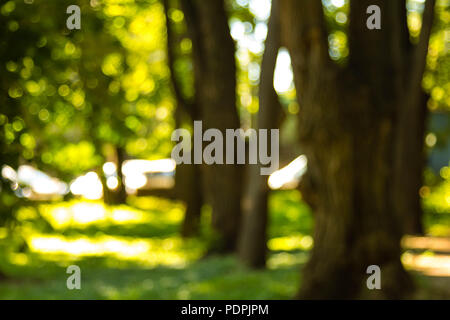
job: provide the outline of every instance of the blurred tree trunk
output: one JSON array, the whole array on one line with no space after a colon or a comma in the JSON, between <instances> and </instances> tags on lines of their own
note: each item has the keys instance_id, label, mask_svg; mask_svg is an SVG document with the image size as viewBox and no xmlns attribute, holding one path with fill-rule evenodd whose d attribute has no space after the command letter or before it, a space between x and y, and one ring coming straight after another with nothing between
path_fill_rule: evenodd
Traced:
<instances>
[{"instance_id":1,"label":"blurred tree trunk","mask_svg":"<svg viewBox=\"0 0 450 320\"><path fill-rule=\"evenodd\" d=\"M201 180L202 174L200 168L200 166L192 164L181 164L177 166L175 178L175 194L176 198L184 202L186 207L185 214L181 230L181 235L184 237L191 237L199 235L201 218L201 211L203 204L203 191L201 185ZM184 113L179 104L176 113L176 118L177 128L181 128L182 121L180 119ZM190 119L194 118L188 115L189 120ZM190 144L193 145L193 139Z\"/></svg>"},{"instance_id":2,"label":"blurred tree trunk","mask_svg":"<svg viewBox=\"0 0 450 320\"><path fill-rule=\"evenodd\" d=\"M315 219L314 246L311 257L303 272L302 286L298 296L302 298L401 298L412 292L412 281L400 262L400 240L405 231L404 220L411 212L399 211L399 203L404 201L402 193L407 191L404 183L408 175L422 174L418 165L412 166L413 172L397 171L424 142L418 129L423 123L421 82L424 68L433 16L434 1L427 1L421 38L417 46L410 45L406 19L405 1L373 0L352 1L349 31L350 55L347 67L339 67L329 59L327 35L321 2L305 0L281 0L282 29L291 54L300 109L299 137L308 159L309 180L318 200L314 202ZM366 23L368 5L380 5L383 17L382 30L367 30ZM382 289L370 291L366 288L367 268L370 264L381 267ZM417 123L411 125L405 117L408 113ZM407 197L417 201L418 193L411 192ZM409 144L408 139L416 141Z\"/></svg>"},{"instance_id":3,"label":"blurred tree trunk","mask_svg":"<svg viewBox=\"0 0 450 320\"><path fill-rule=\"evenodd\" d=\"M247 172L247 185L243 201L243 220L240 234L239 251L239 258L245 265L256 268L264 267L266 263L267 245L268 202L269 190L267 182L268 177L260 174L261 165L249 165ZM282 113L282 109L276 92L273 85L274 75L278 53L280 46L280 30L278 0L273 0L272 5L271 16L268 25L268 33L265 45L265 50L262 61L259 92L259 100L260 106L258 116L258 129L275 129L279 127ZM268 150L272 150L269 145Z\"/></svg>"},{"instance_id":4,"label":"blurred tree trunk","mask_svg":"<svg viewBox=\"0 0 450 320\"><path fill-rule=\"evenodd\" d=\"M105 205L110 205L114 204L112 191L108 188L106 178L102 168L102 166L101 166L97 168L96 172L99 178L102 185L103 195L103 201Z\"/></svg>"},{"instance_id":5,"label":"blurred tree trunk","mask_svg":"<svg viewBox=\"0 0 450 320\"><path fill-rule=\"evenodd\" d=\"M191 237L196 236L200 233L201 211L203 204L203 191L201 187L201 171L199 166L194 164L181 164L177 166L175 178L175 196L185 203L186 209L181 231L182 237ZM177 104L175 115L176 128L181 128L185 122L193 123L193 120L199 118L199 111L194 97L194 102L190 102L182 93L181 86L177 80L177 75L175 71L176 49L178 42L170 21L169 13L170 7L169 0L163 0L166 21L168 66L171 72L171 82ZM193 145L193 138L190 144Z\"/></svg>"},{"instance_id":6,"label":"blurred tree trunk","mask_svg":"<svg viewBox=\"0 0 450 320\"><path fill-rule=\"evenodd\" d=\"M225 129L236 129L240 127L240 123L236 107L236 75L235 46L230 34L227 15L224 6L224 0L207 1L199 0L183 0L182 5L189 33L193 46L193 55L196 95L204 131L213 128L220 130L225 137ZM209 251L221 253L234 251L236 247L241 215L240 201L242 190L242 167L235 165L202 165L202 171L203 187L207 201L212 205L212 225L217 235L217 239Z\"/></svg>"},{"instance_id":7,"label":"blurred tree trunk","mask_svg":"<svg viewBox=\"0 0 450 320\"><path fill-rule=\"evenodd\" d=\"M106 176L103 170L103 165L106 160L103 154L103 146L101 142L97 139L93 139L93 144L95 148L97 154L101 156L102 161L101 162L101 166L97 167L95 171L102 185L103 201L105 205L110 205L114 204L113 196L112 191L108 188L107 183ZM94 133L94 129L92 125L88 128L90 129L89 134L91 137L95 137Z\"/></svg>"},{"instance_id":8,"label":"blurred tree trunk","mask_svg":"<svg viewBox=\"0 0 450 320\"><path fill-rule=\"evenodd\" d=\"M117 173L118 185L116 190L114 190L116 200L116 204L124 204L126 203L127 195L125 187L124 178L124 176L122 170L123 164L126 159L126 153L124 147L117 146L115 147L116 155L116 163Z\"/></svg>"},{"instance_id":9,"label":"blurred tree trunk","mask_svg":"<svg viewBox=\"0 0 450 320\"><path fill-rule=\"evenodd\" d=\"M397 138L395 180L396 211L403 215L401 218L403 230L405 234L424 234L423 221L422 222L423 213L420 198L418 195L423 183L423 173L426 163L426 157L423 142L425 138L425 132L426 128L424 119L428 117L428 111L427 104L428 96L423 94L417 99L422 100L421 103L416 103L404 104L403 107L408 106L416 108L416 110L409 110L405 108L401 111L404 113L399 123L399 134Z\"/></svg>"},{"instance_id":10,"label":"blurred tree trunk","mask_svg":"<svg viewBox=\"0 0 450 320\"><path fill-rule=\"evenodd\" d=\"M201 179L201 174L199 168L193 165L182 165L177 167L176 180L177 198L182 200L186 205L185 215L182 226L181 233L182 237L191 237L199 235L201 218L201 211L203 202L202 191L198 186L198 183Z\"/></svg>"},{"instance_id":11,"label":"blurred tree trunk","mask_svg":"<svg viewBox=\"0 0 450 320\"><path fill-rule=\"evenodd\" d=\"M124 176L122 170L123 163L126 159L125 151L123 147L115 146L114 148L115 154L113 158L116 166L117 174L118 184L116 189L112 190L107 186L107 178L103 170L102 166L97 170L97 174L102 184L103 190L103 200L105 204L110 205L126 204L127 195L124 182ZM97 150L101 153L102 148L101 144L97 143Z\"/></svg>"}]
</instances>

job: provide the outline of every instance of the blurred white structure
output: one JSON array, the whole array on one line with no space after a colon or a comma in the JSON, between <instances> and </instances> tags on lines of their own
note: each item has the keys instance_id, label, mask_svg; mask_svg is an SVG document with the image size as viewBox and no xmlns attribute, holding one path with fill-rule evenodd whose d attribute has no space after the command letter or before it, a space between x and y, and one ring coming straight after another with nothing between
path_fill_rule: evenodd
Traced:
<instances>
[{"instance_id":1,"label":"blurred white structure","mask_svg":"<svg viewBox=\"0 0 450 320\"><path fill-rule=\"evenodd\" d=\"M101 199L103 195L103 189L102 184L96 172L88 172L88 173L75 179L70 185L70 190L72 194L82 196L87 199L94 200Z\"/></svg>"},{"instance_id":2,"label":"blurred white structure","mask_svg":"<svg viewBox=\"0 0 450 320\"><path fill-rule=\"evenodd\" d=\"M122 170L125 180L125 185L130 192L132 193L140 189L169 189L173 187L175 182L174 178L176 167L176 162L172 159L163 159L159 160L129 160L125 161Z\"/></svg>"},{"instance_id":3,"label":"blurred white structure","mask_svg":"<svg viewBox=\"0 0 450 320\"><path fill-rule=\"evenodd\" d=\"M17 171L9 166L4 165L1 170L1 176L11 182L11 188L18 194L16 195L38 200L46 200L65 195L70 192L74 195L83 197L90 200L94 200L101 199L103 195L103 187L100 179L97 173L92 171L76 178L70 183L70 187L65 183L44 173L28 165L21 165ZM162 159L160 160L128 160L124 162L122 169L124 177L124 183L128 193L134 193L140 189L170 189L174 187L175 181L174 177L175 173L176 165L175 161L171 159ZM109 189L113 190L117 188L119 184L116 165L112 162L108 162L103 165L103 172L105 173L106 183Z\"/></svg>"},{"instance_id":4,"label":"blurred white structure","mask_svg":"<svg viewBox=\"0 0 450 320\"><path fill-rule=\"evenodd\" d=\"M12 168L10 166L4 165L1 171L2 177L10 181L13 190L20 196L21 196L33 199L40 199L42 200L62 196L68 193L69 191L68 185L56 178L51 177L43 172L29 165L20 165L17 172Z\"/></svg>"},{"instance_id":5,"label":"blurred white structure","mask_svg":"<svg viewBox=\"0 0 450 320\"><path fill-rule=\"evenodd\" d=\"M302 177L307 170L307 159L305 155L301 155L286 166L276 171L269 176L268 183L269 187L274 190L285 189L293 189L297 187Z\"/></svg>"},{"instance_id":6,"label":"blurred white structure","mask_svg":"<svg viewBox=\"0 0 450 320\"><path fill-rule=\"evenodd\" d=\"M124 178L124 183L128 193L134 193L140 189L149 189L156 188L169 189L174 186L174 177L176 166L175 160L170 159L164 159L160 160L128 160L123 162L122 171ZM71 183L70 188L72 194L93 200L101 199L103 195L103 187L100 179L96 172L90 172L77 178ZM112 162L106 162L102 168L105 175L107 187L111 190L115 190L119 184L116 164Z\"/></svg>"}]
</instances>

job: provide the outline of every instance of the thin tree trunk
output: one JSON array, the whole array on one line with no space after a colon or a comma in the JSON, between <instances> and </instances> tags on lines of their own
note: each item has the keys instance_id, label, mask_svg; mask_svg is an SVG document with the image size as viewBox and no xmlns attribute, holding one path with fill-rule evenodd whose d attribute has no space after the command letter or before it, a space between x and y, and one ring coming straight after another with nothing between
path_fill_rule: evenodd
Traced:
<instances>
[{"instance_id":1,"label":"thin tree trunk","mask_svg":"<svg viewBox=\"0 0 450 320\"><path fill-rule=\"evenodd\" d=\"M246 265L255 268L262 268L266 265L267 243L268 203L269 189L267 183L268 176L260 176L260 165L250 165L247 174L247 186L243 201L243 221L240 234L239 251L239 258ZM273 0L270 20L268 24L268 33L266 41L266 48L263 56L259 92L259 98L260 106L258 116L258 129L274 129L279 127L282 110L277 94L273 86L274 75L277 57L280 46L279 13L278 0Z\"/></svg>"},{"instance_id":2,"label":"thin tree trunk","mask_svg":"<svg viewBox=\"0 0 450 320\"><path fill-rule=\"evenodd\" d=\"M199 235L201 218L201 213L203 202L202 191L199 185L201 180L201 173L198 166L191 165L180 165L177 169L176 178L177 198L181 199L186 205L185 215L181 230L181 235L184 237L191 237Z\"/></svg>"},{"instance_id":3,"label":"thin tree trunk","mask_svg":"<svg viewBox=\"0 0 450 320\"><path fill-rule=\"evenodd\" d=\"M101 156L102 162L101 160L102 165L96 168L96 172L99 179L102 185L103 201L105 205L112 205L115 203L114 198L113 191L108 188L105 174L103 170L103 163L106 161L102 151L102 143L98 140L94 139L93 143L97 154ZM91 126L91 130L90 133L93 138L94 136L93 131Z\"/></svg>"},{"instance_id":4,"label":"thin tree trunk","mask_svg":"<svg viewBox=\"0 0 450 320\"><path fill-rule=\"evenodd\" d=\"M175 192L176 198L184 202L185 206L185 213L181 229L181 235L184 237L191 237L198 236L200 231L201 216L201 212L203 204L203 190L201 186L202 178L202 173L199 165L191 164L179 164L176 169L175 180ZM179 103L176 112L176 118L177 128L181 127L182 120L181 119L184 111ZM187 118L192 119L192 118L189 114ZM190 144L193 145L193 138Z\"/></svg>"},{"instance_id":5,"label":"thin tree trunk","mask_svg":"<svg viewBox=\"0 0 450 320\"><path fill-rule=\"evenodd\" d=\"M241 126L236 107L236 75L235 46L231 37L223 0L210 1L196 0L183 0L182 5L193 47L195 86L204 131L212 128L220 130L224 137L226 129L237 129ZM221 253L235 251L237 244L237 238L240 224L241 214L240 202L242 190L242 167L235 165L202 165L203 187L206 197L212 208L212 225L217 235L217 240L211 248L211 252Z\"/></svg>"},{"instance_id":6,"label":"thin tree trunk","mask_svg":"<svg viewBox=\"0 0 450 320\"><path fill-rule=\"evenodd\" d=\"M407 112L401 117L402 121L398 124L400 133L397 140L396 169L395 168L396 178L396 183L395 187L396 197L396 210L401 216L401 224L405 234L423 234L424 232L422 219L423 215L420 199L417 195L423 184L423 173L426 163L426 159L424 149L425 127L425 123L428 113L426 95L424 94L421 100L417 104L417 108L404 108ZM400 138L401 134L406 138ZM412 105L408 105L404 107L409 107Z\"/></svg>"},{"instance_id":7,"label":"thin tree trunk","mask_svg":"<svg viewBox=\"0 0 450 320\"><path fill-rule=\"evenodd\" d=\"M117 172L118 186L116 190L115 189L116 199L116 204L122 204L126 203L127 195L124 180L125 182L124 176L122 170L123 164L126 159L126 155L125 150L123 147L116 147L116 155L117 159L116 160Z\"/></svg>"},{"instance_id":8,"label":"thin tree trunk","mask_svg":"<svg viewBox=\"0 0 450 320\"><path fill-rule=\"evenodd\" d=\"M198 236L200 231L201 216L201 212L203 204L203 190L201 186L202 178L202 173L199 165L191 164L179 164L176 169L175 180L175 192L176 198L184 202L185 206L185 213L181 229L181 235L184 237L191 237ZM175 114L177 128L182 127L182 119L187 110L195 110L194 106L190 106L189 109L182 108L183 104L179 103ZM193 111L186 118L193 119L194 114ZM191 145L193 145L193 138L191 138Z\"/></svg>"},{"instance_id":9,"label":"thin tree trunk","mask_svg":"<svg viewBox=\"0 0 450 320\"><path fill-rule=\"evenodd\" d=\"M177 166L175 178L175 191L176 197L184 202L186 207L183 223L181 229L181 233L183 237L189 237L198 236L200 229L201 215L201 211L203 204L203 194L201 186L202 177L200 167L194 164L181 164ZM177 76L175 71L176 49L175 51L176 42L175 35L170 21L169 12L170 5L168 0L163 0L166 21L167 41L167 49L168 63L171 74L171 81L174 93L177 103L177 107L175 112L176 124L176 128L181 128L186 119L192 122L198 117L199 110L196 103L190 103L183 95L181 91L180 85L176 78ZM194 97L193 101L197 101L196 97ZM193 139L190 144L193 145Z\"/></svg>"},{"instance_id":10,"label":"thin tree trunk","mask_svg":"<svg viewBox=\"0 0 450 320\"><path fill-rule=\"evenodd\" d=\"M402 214L397 211L398 191L400 185L395 179L403 179L396 171L398 141L404 142L405 136L399 136L398 118L404 115L397 110L417 102L415 92L409 92L411 78L407 73L409 49L404 43L407 31L404 24L405 7L403 1L373 0L351 1L351 11L349 32L350 54L348 67L341 69L331 62L328 55L327 31L324 25L323 10L320 1L296 0L281 0L283 32L291 54L299 103L301 107L299 127L300 140L307 156L309 176L318 198L314 203L315 217L314 246L311 257L303 271L302 286L297 297L318 299L357 298L401 298L410 293L413 287L411 280L400 262L400 241L404 231L401 220ZM373 4L380 5L383 15L382 30L370 31L365 27L366 8ZM372 290L366 288L367 268L371 265L377 265L381 268L382 290ZM419 89L423 71L414 68L413 72L417 81L412 87Z\"/></svg>"},{"instance_id":11,"label":"thin tree trunk","mask_svg":"<svg viewBox=\"0 0 450 320\"><path fill-rule=\"evenodd\" d=\"M410 48L409 52L408 61L413 66L406 73L409 80L405 86L407 94L405 98L405 102L398 111L398 127L395 164L396 168L395 171L396 175L395 180L394 190L396 197L396 210L399 214L402 220L403 232L411 234L423 234L422 214L422 210L418 194L423 182L422 176L425 165L424 145L425 125L425 120L428 114L427 104L428 96L423 93L422 88L422 79L426 64L426 59L428 52L429 40L433 27L435 0L426 0L425 9L422 19L422 28L419 41L416 47Z\"/></svg>"}]
</instances>

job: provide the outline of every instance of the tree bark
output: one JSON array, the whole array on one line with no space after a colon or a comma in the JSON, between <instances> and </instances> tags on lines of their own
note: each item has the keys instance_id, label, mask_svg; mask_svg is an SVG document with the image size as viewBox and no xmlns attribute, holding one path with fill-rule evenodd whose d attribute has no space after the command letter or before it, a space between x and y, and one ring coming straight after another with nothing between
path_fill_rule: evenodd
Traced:
<instances>
[{"instance_id":1,"label":"tree bark","mask_svg":"<svg viewBox=\"0 0 450 320\"><path fill-rule=\"evenodd\" d=\"M230 34L227 15L224 6L224 0L205 1L199 0L183 0L182 5L193 47L195 86L204 131L213 128L220 130L225 137L225 129L237 129L241 126L236 107L236 75L235 46ZM223 253L235 251L241 216L240 202L242 190L242 168L237 165L202 165L203 188L207 200L212 206L212 225L217 234L217 240L211 248L211 252Z\"/></svg>"},{"instance_id":2,"label":"tree bark","mask_svg":"<svg viewBox=\"0 0 450 320\"><path fill-rule=\"evenodd\" d=\"M339 68L330 60L328 54L327 32L324 25L323 10L320 1L296 0L281 0L282 28L291 55L299 103L301 107L299 127L299 137L308 159L308 173L318 199L314 204L315 216L314 247L309 261L303 271L302 287L297 297L318 299L357 298L402 298L412 291L412 281L400 262L400 241L404 231L401 219L402 215L397 209L399 178L396 168L399 141L404 142L405 136L399 137L399 110L410 101L417 102L414 93L404 90L409 87L408 65L409 49L405 42L404 9L397 1L379 0L365 0L351 1L351 11L349 32L350 52L349 62L347 68ZM373 4L379 5L383 15L382 30L368 30L365 25L367 7ZM366 270L369 265L379 265L382 273L382 290L368 290L365 281L368 277ZM420 89L421 72L419 78L414 87Z\"/></svg>"},{"instance_id":3,"label":"tree bark","mask_svg":"<svg viewBox=\"0 0 450 320\"><path fill-rule=\"evenodd\" d=\"M243 201L243 221L240 234L239 249L239 257L242 263L253 268L265 268L267 251L268 202L269 190L267 182L268 177L260 175L260 165L249 165L247 173L247 186ZM274 129L279 128L282 110L278 97L273 85L274 75L278 53L280 46L280 29L278 0L273 0L272 4L271 15L268 25L268 33L265 45L265 50L262 61L259 94L259 100L260 106L258 116L258 123L257 127L260 129ZM270 145L268 150L271 150Z\"/></svg>"},{"instance_id":4,"label":"tree bark","mask_svg":"<svg viewBox=\"0 0 450 320\"><path fill-rule=\"evenodd\" d=\"M431 32L433 27L435 0L426 0L425 10L422 19L422 29L417 47L408 47L407 58L412 67L408 69L406 73L409 80L405 83L405 89L408 94L398 111L398 132L397 137L395 171L396 175L394 188L397 201L396 204L396 209L401 216L404 233L415 234L423 234L422 211L420 200L418 196L419 190L423 183L423 170L425 166L424 142L425 128L425 120L428 114L427 104L428 96L422 91L422 79L426 64L426 60Z\"/></svg>"},{"instance_id":5,"label":"tree bark","mask_svg":"<svg viewBox=\"0 0 450 320\"><path fill-rule=\"evenodd\" d=\"M201 171L199 166L194 164L182 164L177 166L175 178L175 191L176 197L184 202L186 207L185 214L180 234L184 237L191 237L196 236L200 233L201 211L203 204L203 194L201 186ZM169 68L171 72L171 81L174 94L177 103L177 107L175 112L176 126L179 129L188 118L191 122L198 117L199 112L196 102L196 97L194 97L193 102L189 102L187 98L182 94L179 82L177 81L175 69L176 52L175 48L176 44L175 35L170 21L169 12L170 5L168 0L163 0L166 21L167 43L167 55ZM190 144L193 145L193 139Z\"/></svg>"},{"instance_id":6,"label":"tree bark","mask_svg":"<svg viewBox=\"0 0 450 320\"><path fill-rule=\"evenodd\" d=\"M126 203L127 195L125 187L124 178L124 176L122 170L123 164L126 159L126 153L124 148L122 147L116 146L116 160L117 172L118 186L116 190L114 192L116 196L116 204L122 204Z\"/></svg>"},{"instance_id":7,"label":"tree bark","mask_svg":"<svg viewBox=\"0 0 450 320\"><path fill-rule=\"evenodd\" d=\"M175 180L175 194L177 198L185 203L185 213L181 229L181 235L186 238L198 236L200 234L201 214L203 203L203 191L201 187L201 180L202 174L199 166L186 164L177 165Z\"/></svg>"}]
</instances>

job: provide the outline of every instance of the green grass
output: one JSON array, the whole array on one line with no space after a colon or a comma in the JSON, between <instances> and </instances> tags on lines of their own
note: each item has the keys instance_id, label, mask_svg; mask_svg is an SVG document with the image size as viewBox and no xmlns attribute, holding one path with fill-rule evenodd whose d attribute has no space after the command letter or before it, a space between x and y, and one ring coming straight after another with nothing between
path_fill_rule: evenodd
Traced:
<instances>
[{"instance_id":1,"label":"green grass","mask_svg":"<svg viewBox=\"0 0 450 320\"><path fill-rule=\"evenodd\" d=\"M300 279L300 266L307 261L312 220L308 207L300 203L300 195L296 192L275 193L270 202L271 211L269 235L271 240L268 246L274 248L269 257L267 269L256 271L243 268L233 256L201 258L206 251L209 219L207 211L204 218L203 235L198 239L185 240L179 237L178 232L184 211L179 203L153 198L132 198L128 206L106 208L99 202L70 201L63 203L31 204L22 208L16 215L19 222L11 235L4 229L0 230L0 269L8 276L6 280L0 281L0 299L289 299L296 293ZM66 286L66 267L72 264L80 266L82 274L82 290L68 290ZM86 246L87 252L74 252L70 254L54 247L61 244L69 251L77 247L81 239ZM116 246L124 246L123 250L107 249L101 246L108 241L116 241ZM42 245L42 239L48 241L49 245Z\"/></svg>"},{"instance_id":2,"label":"green grass","mask_svg":"<svg viewBox=\"0 0 450 320\"><path fill-rule=\"evenodd\" d=\"M127 206L106 207L100 202L75 200L57 203L31 203L17 211L17 223L12 232L0 227L0 271L8 276L0 281L0 299L291 299L301 283L301 268L307 260L312 243L313 218L309 209L301 200L300 194L295 191L273 193L270 199L269 255L268 266L265 270L254 271L243 268L233 256L203 258L210 235L210 217L207 209L203 217L202 234L199 239L181 239L178 233L183 216L183 208L180 203L154 198L131 198ZM442 203L434 196L425 203L427 210L426 221L427 229L446 233L449 215ZM68 290L66 286L66 268L73 263L81 267L81 290ZM429 280L419 277L418 281L426 287Z\"/></svg>"},{"instance_id":3,"label":"green grass","mask_svg":"<svg viewBox=\"0 0 450 320\"><path fill-rule=\"evenodd\" d=\"M96 259L87 259L77 262L82 271L82 289L70 291L66 287L66 275L64 266L50 266L45 264L34 267L32 271L22 269L15 274L22 277L14 277L0 285L0 298L5 299L172 299L290 299L297 288L299 280L299 271L295 264L285 267L279 267L272 270L256 271L248 271L239 266L232 257L215 257L193 263L183 268L175 268L165 267L145 268L129 265L123 268L113 267L108 267L108 261L100 261Z\"/></svg>"}]
</instances>

